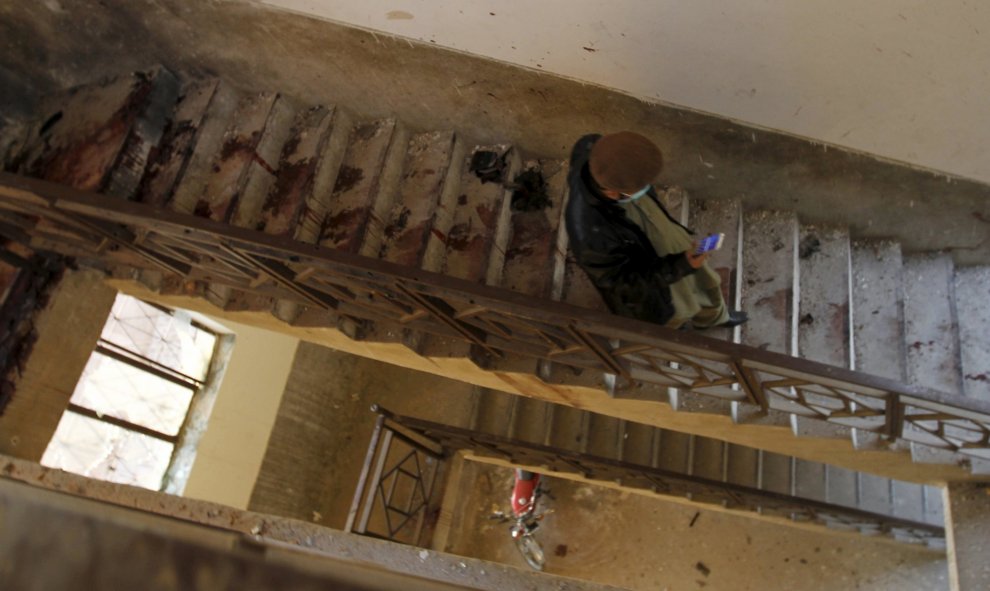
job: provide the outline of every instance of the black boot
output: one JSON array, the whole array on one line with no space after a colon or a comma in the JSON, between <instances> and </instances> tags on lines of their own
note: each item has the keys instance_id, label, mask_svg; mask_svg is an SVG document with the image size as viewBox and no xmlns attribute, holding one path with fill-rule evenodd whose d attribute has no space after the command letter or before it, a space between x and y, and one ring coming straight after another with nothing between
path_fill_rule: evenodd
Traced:
<instances>
[{"instance_id":1,"label":"black boot","mask_svg":"<svg viewBox=\"0 0 990 591\"><path fill-rule=\"evenodd\" d=\"M728 320L716 326L720 327L732 328L743 324L749 320L747 312L737 310L729 311L729 316Z\"/></svg>"}]
</instances>

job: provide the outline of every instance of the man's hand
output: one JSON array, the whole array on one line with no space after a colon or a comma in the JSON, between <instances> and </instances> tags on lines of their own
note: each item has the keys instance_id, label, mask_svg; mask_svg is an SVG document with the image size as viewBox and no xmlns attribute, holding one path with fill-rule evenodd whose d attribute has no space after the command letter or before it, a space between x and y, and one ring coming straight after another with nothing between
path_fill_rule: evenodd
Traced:
<instances>
[{"instance_id":1,"label":"man's hand","mask_svg":"<svg viewBox=\"0 0 990 591\"><path fill-rule=\"evenodd\" d=\"M710 253L697 254L697 250L700 243L694 242L689 250L685 251L685 255L691 267L698 270L706 261Z\"/></svg>"}]
</instances>

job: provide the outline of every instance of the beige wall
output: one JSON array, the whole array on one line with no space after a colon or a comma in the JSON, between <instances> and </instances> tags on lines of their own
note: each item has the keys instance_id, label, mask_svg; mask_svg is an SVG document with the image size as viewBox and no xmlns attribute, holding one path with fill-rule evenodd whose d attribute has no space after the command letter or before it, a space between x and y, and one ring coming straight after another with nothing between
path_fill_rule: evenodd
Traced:
<instances>
[{"instance_id":1,"label":"beige wall","mask_svg":"<svg viewBox=\"0 0 990 591\"><path fill-rule=\"evenodd\" d=\"M740 2L659 0L571 0L462 2L454 0L367 0L363 2L339 2L328 0L263 0L267 4L448 47L615 88L650 101L664 101L979 180L990 181L984 155L990 147L990 123L984 98L990 94L990 4L964 0L929 2L894 0L744 0Z\"/></svg>"},{"instance_id":2,"label":"beige wall","mask_svg":"<svg viewBox=\"0 0 990 591\"><path fill-rule=\"evenodd\" d=\"M298 339L224 320L222 324L235 334L234 347L204 435L200 442L184 496L218 503L246 510L259 471L298 345Z\"/></svg>"},{"instance_id":3,"label":"beige wall","mask_svg":"<svg viewBox=\"0 0 990 591\"><path fill-rule=\"evenodd\" d=\"M16 391L9 405L0 419L0 453L36 462L40 461L58 425L100 335L117 293L102 282L102 273L90 270L78 271L67 271L49 299L49 303L34 319L38 339L31 348L30 355L16 383Z\"/></svg>"}]
</instances>

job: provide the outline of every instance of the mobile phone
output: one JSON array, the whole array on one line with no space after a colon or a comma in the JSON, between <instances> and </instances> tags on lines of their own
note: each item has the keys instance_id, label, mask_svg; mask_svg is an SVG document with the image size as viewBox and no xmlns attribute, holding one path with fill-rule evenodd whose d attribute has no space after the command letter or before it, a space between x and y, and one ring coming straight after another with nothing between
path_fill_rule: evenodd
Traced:
<instances>
[{"instance_id":1,"label":"mobile phone","mask_svg":"<svg viewBox=\"0 0 990 591\"><path fill-rule=\"evenodd\" d=\"M695 254L702 254L718 250L722 245L724 237L724 233L714 233L701 240Z\"/></svg>"}]
</instances>

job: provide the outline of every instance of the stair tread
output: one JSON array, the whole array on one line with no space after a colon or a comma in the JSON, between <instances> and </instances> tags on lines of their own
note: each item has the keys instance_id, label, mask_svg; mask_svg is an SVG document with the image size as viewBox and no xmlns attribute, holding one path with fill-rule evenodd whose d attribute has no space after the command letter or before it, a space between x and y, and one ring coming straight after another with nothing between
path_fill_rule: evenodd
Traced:
<instances>
[{"instance_id":1,"label":"stair tread","mask_svg":"<svg viewBox=\"0 0 990 591\"><path fill-rule=\"evenodd\" d=\"M239 206L233 220L236 225L253 228L271 235L294 237L309 203L313 198L314 183L324 154L334 129L335 108L318 106L303 110L297 113L277 161L275 178L260 207L253 211Z\"/></svg>"},{"instance_id":2,"label":"stair tread","mask_svg":"<svg viewBox=\"0 0 990 591\"><path fill-rule=\"evenodd\" d=\"M857 370L904 382L906 375L906 352L904 347L903 266L900 244L890 241L854 241L852 249L852 267L853 271L852 290L854 366ZM854 445L859 449L879 449L887 447L886 440L866 429L854 429L853 436Z\"/></svg>"},{"instance_id":3,"label":"stair tread","mask_svg":"<svg viewBox=\"0 0 990 591\"><path fill-rule=\"evenodd\" d=\"M761 484L760 488L776 493L788 495L792 494L791 487L794 458L776 453L763 451L761 463Z\"/></svg>"},{"instance_id":4,"label":"stair tread","mask_svg":"<svg viewBox=\"0 0 990 591\"><path fill-rule=\"evenodd\" d=\"M743 219L743 241L741 285L741 307L749 314L749 321L740 327L741 343L762 349L792 355L797 353L796 299L795 286L796 277L798 224L796 216L791 213L764 211L745 212ZM779 413L765 416L756 408L739 406L736 410L735 421L790 426L790 415ZM771 401L771 409L776 400Z\"/></svg>"},{"instance_id":5,"label":"stair tread","mask_svg":"<svg viewBox=\"0 0 990 591\"><path fill-rule=\"evenodd\" d=\"M380 226L381 240L378 255L383 260L413 267L420 267L426 248L427 238L432 226L433 219L443 187L454 146L454 133L449 131L433 131L416 134L409 141L398 191Z\"/></svg>"},{"instance_id":6,"label":"stair tread","mask_svg":"<svg viewBox=\"0 0 990 591\"><path fill-rule=\"evenodd\" d=\"M550 412L551 404L541 400L525 397L518 397L513 422L512 437L541 445L548 441L551 416Z\"/></svg>"},{"instance_id":7,"label":"stair tread","mask_svg":"<svg viewBox=\"0 0 990 591\"><path fill-rule=\"evenodd\" d=\"M586 452L594 456L612 459L618 459L620 449L619 442L622 435L623 421L617 418L590 412Z\"/></svg>"},{"instance_id":8,"label":"stair tread","mask_svg":"<svg viewBox=\"0 0 990 591\"><path fill-rule=\"evenodd\" d=\"M546 185L547 202L521 202L513 205L511 220L511 234L506 250L501 285L509 289L538 297L551 297L553 290L554 267L556 262L556 251L566 188L566 170L561 162L541 161L537 163L527 163L526 171L538 166Z\"/></svg>"},{"instance_id":9,"label":"stair tread","mask_svg":"<svg viewBox=\"0 0 990 591\"><path fill-rule=\"evenodd\" d=\"M480 389L474 425L474 430L501 436L508 436L512 422L517 396L486 389Z\"/></svg>"},{"instance_id":10,"label":"stair tread","mask_svg":"<svg viewBox=\"0 0 990 591\"><path fill-rule=\"evenodd\" d=\"M723 474L725 446L724 442L706 437L694 436L694 451L692 455L693 466L692 471L693 475L711 480L720 481L725 479Z\"/></svg>"},{"instance_id":11,"label":"stair tread","mask_svg":"<svg viewBox=\"0 0 990 591\"><path fill-rule=\"evenodd\" d=\"M554 410L552 418L550 434L550 445L554 447L572 450L579 450L583 447L586 435L583 423L588 419L588 413L577 408L558 405Z\"/></svg>"},{"instance_id":12,"label":"stair tread","mask_svg":"<svg viewBox=\"0 0 990 591\"><path fill-rule=\"evenodd\" d=\"M990 302L990 267L957 268L955 278L955 301L959 320L961 360L964 394L971 398L990 401L990 314L987 310L987 302Z\"/></svg>"},{"instance_id":13,"label":"stair tread","mask_svg":"<svg viewBox=\"0 0 990 591\"><path fill-rule=\"evenodd\" d=\"M727 451L728 457L726 475L727 481L739 485L755 488L759 487L759 450L735 444L729 444Z\"/></svg>"},{"instance_id":14,"label":"stair tread","mask_svg":"<svg viewBox=\"0 0 990 591\"><path fill-rule=\"evenodd\" d=\"M282 110L279 95L267 92L246 97L240 101L225 133L221 150L213 158L201 191L192 207L193 214L219 221L229 221L237 207L249 182L252 169L259 167L269 176L274 168L275 155L269 154L263 156L258 152L269 128L268 123L274 112ZM270 140L265 147L271 152Z\"/></svg>"},{"instance_id":15,"label":"stair tread","mask_svg":"<svg viewBox=\"0 0 990 591\"><path fill-rule=\"evenodd\" d=\"M689 200L686 195L678 196L679 191L667 191L668 198L671 202L682 201L681 209L688 225L700 236L718 231L725 234L722 248L712 253L707 264L719 275L726 304L730 309L738 309L740 296L738 277L740 247L741 203L737 200ZM670 394L671 405L679 412L698 412L732 416L732 401L697 395L681 390L676 390ZM734 342L738 330L717 328L705 330L705 336ZM674 207L673 203L668 203L668 208Z\"/></svg>"},{"instance_id":16,"label":"stair tread","mask_svg":"<svg viewBox=\"0 0 990 591\"><path fill-rule=\"evenodd\" d=\"M891 511L894 516L914 521L925 522L924 492L924 486L919 484L896 481L891 481Z\"/></svg>"},{"instance_id":17,"label":"stair tread","mask_svg":"<svg viewBox=\"0 0 990 591\"><path fill-rule=\"evenodd\" d=\"M214 161L224 145L227 131L231 126L241 103L245 96L221 80L213 91L192 143L192 149L185 161L182 173L176 179L170 195L151 196L156 199L161 199L163 204L173 210L182 213L193 213L209 179L213 173Z\"/></svg>"},{"instance_id":18,"label":"stair tread","mask_svg":"<svg viewBox=\"0 0 990 591\"><path fill-rule=\"evenodd\" d=\"M802 226L799 241L799 258L800 288L798 342L800 357L840 367L850 367L850 245L848 231L842 228Z\"/></svg>"},{"instance_id":19,"label":"stair tread","mask_svg":"<svg viewBox=\"0 0 990 591\"><path fill-rule=\"evenodd\" d=\"M828 466L824 464L800 459L796 459L794 469L794 482L793 486L794 494L799 497L825 502L828 495L827 484L827 476Z\"/></svg>"},{"instance_id":20,"label":"stair tread","mask_svg":"<svg viewBox=\"0 0 990 591\"><path fill-rule=\"evenodd\" d=\"M149 72L121 76L105 82L75 87L44 102L40 111L43 117L34 125L22 154L19 173L70 186L84 191L100 191L117 197L131 198L136 190L152 147L157 144L164 129L166 118L178 93L178 80L162 67Z\"/></svg>"},{"instance_id":21,"label":"stair tread","mask_svg":"<svg viewBox=\"0 0 990 591\"><path fill-rule=\"evenodd\" d=\"M891 514L892 505L891 502L891 480L875 475L864 473L859 473L859 485L858 504L861 510L888 515Z\"/></svg>"},{"instance_id":22,"label":"stair tread","mask_svg":"<svg viewBox=\"0 0 990 591\"><path fill-rule=\"evenodd\" d=\"M904 259L904 296L905 338L907 358L907 378L909 383L934 389L951 394L962 394L958 332L952 297L953 264L949 255L912 255Z\"/></svg>"},{"instance_id":23,"label":"stair tread","mask_svg":"<svg viewBox=\"0 0 990 591\"><path fill-rule=\"evenodd\" d=\"M158 146L149 157L146 173L142 179L135 196L135 200L161 207L166 206L171 200L180 180L186 171L201 127L221 83L216 77L203 80L192 80L183 85L178 102Z\"/></svg>"},{"instance_id":24,"label":"stair tread","mask_svg":"<svg viewBox=\"0 0 990 591\"><path fill-rule=\"evenodd\" d=\"M795 265L797 258L797 220L794 214L762 211L758 212L747 212L744 218L744 231L742 295L743 309L748 312L750 320L742 326L741 342L748 345L780 353L795 354L795 295L794 291Z\"/></svg>"},{"instance_id":25,"label":"stair tread","mask_svg":"<svg viewBox=\"0 0 990 591\"><path fill-rule=\"evenodd\" d=\"M629 421L625 422L625 430L620 457L622 461L644 466L652 466L654 439L659 434L660 430L652 426L636 422Z\"/></svg>"},{"instance_id":26,"label":"stair tread","mask_svg":"<svg viewBox=\"0 0 990 591\"><path fill-rule=\"evenodd\" d=\"M709 255L708 266L720 276L723 295L727 306L731 309L738 308L740 294L738 280L740 245L741 203L737 200L696 200L691 200L687 215L687 225L696 231L696 236L700 237L716 232L724 233L723 246ZM733 329L709 329L704 335L729 341L733 340Z\"/></svg>"},{"instance_id":27,"label":"stair tread","mask_svg":"<svg viewBox=\"0 0 990 591\"><path fill-rule=\"evenodd\" d=\"M360 250L363 238L381 186L383 170L396 130L396 121L391 118L357 125L350 133L344 156L335 180L319 242L323 246L356 253Z\"/></svg>"},{"instance_id":28,"label":"stair tread","mask_svg":"<svg viewBox=\"0 0 990 591\"><path fill-rule=\"evenodd\" d=\"M507 144L477 146L456 165L461 182L455 207L450 213L451 223L444 240L446 246L442 270L444 274L478 282L486 280L503 204L507 191L503 184L505 179L495 182L483 182L471 169L471 163L475 153L486 151L496 152L504 159L512 158L515 154ZM511 174L510 170L506 170L503 175ZM511 169L512 165L507 163L506 168Z\"/></svg>"},{"instance_id":29,"label":"stair tread","mask_svg":"<svg viewBox=\"0 0 990 591\"><path fill-rule=\"evenodd\" d=\"M902 262L900 246L893 242L874 242L856 241L852 252L853 274L853 306L854 316L853 325L855 348L855 367L868 373L903 381L906 375L906 360L904 348Z\"/></svg>"},{"instance_id":30,"label":"stair tread","mask_svg":"<svg viewBox=\"0 0 990 591\"><path fill-rule=\"evenodd\" d=\"M850 326L850 263L851 259L849 234L847 229L839 227L800 225L798 248L798 264L800 296L798 306L798 352L801 357L817 362L845 368L851 367L852 341ZM818 420L805 414L794 416L794 433L801 436L823 436L851 438L851 429ZM817 398L813 393L806 393L807 402L819 402L827 408L829 400Z\"/></svg>"},{"instance_id":31,"label":"stair tread","mask_svg":"<svg viewBox=\"0 0 990 591\"><path fill-rule=\"evenodd\" d=\"M859 474L851 470L835 466L826 466L826 501L832 503L850 507L854 507L858 506L859 491Z\"/></svg>"}]
</instances>

